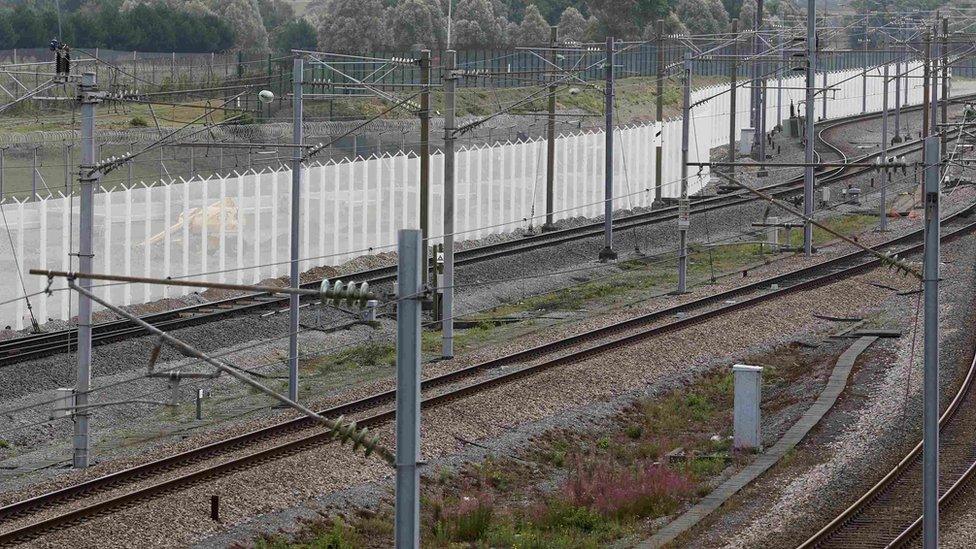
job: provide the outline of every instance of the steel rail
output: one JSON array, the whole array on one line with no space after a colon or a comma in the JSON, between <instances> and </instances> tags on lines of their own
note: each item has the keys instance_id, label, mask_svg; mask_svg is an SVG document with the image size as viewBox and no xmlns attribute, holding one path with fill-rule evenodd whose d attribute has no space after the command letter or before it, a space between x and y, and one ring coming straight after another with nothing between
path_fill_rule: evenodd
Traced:
<instances>
[{"instance_id":1,"label":"steel rail","mask_svg":"<svg viewBox=\"0 0 976 549\"><path fill-rule=\"evenodd\" d=\"M478 373L545 355L590 341L602 339L619 332L718 303L722 306L597 344L523 368L514 370L423 399L423 408L430 408L559 366L577 362L638 341L676 331L795 292L811 289L866 271L879 265L878 259L859 262L867 252L859 250L822 263L772 277L684 304L641 316L428 379L422 384L425 390L457 381ZM0 523L27 516L42 510L123 486L202 461L262 440L310 428L314 424L306 418L299 418L74 485L0 508ZM302 438L139 489L17 529L0 534L0 546L30 541L50 531L76 524L90 517L104 514L223 475L295 453L331 440L329 433L319 432ZM328 418L371 410L394 401L395 391L390 390L320 412ZM950 240L976 230L976 221L967 221L976 210L975 205L946 218L945 226L966 221L962 227L943 235L943 239ZM393 410L385 410L358 421L357 425L375 427L393 419ZM920 239L921 230L891 239L874 247L881 250ZM782 287L739 301L732 301L732 297L769 289L774 283ZM903 254L916 252L922 244L915 244L898 251Z\"/></svg>"},{"instance_id":2,"label":"steel rail","mask_svg":"<svg viewBox=\"0 0 976 549\"><path fill-rule=\"evenodd\" d=\"M872 505L885 493L892 489L894 485L906 479L906 474L921 459L922 443L920 440L899 462L896 466L853 503L801 545L798 549L810 549L826 546L847 526ZM946 429L956 417L976 378L976 354L975 354L964 379L952 400L940 417L939 422L940 432ZM976 461L973 461L946 492L939 499L940 508L944 502L953 500L976 477ZM922 521L920 516L886 545L888 547L902 547L914 540L921 533ZM872 540L883 544L884 540Z\"/></svg>"},{"instance_id":3,"label":"steel rail","mask_svg":"<svg viewBox=\"0 0 976 549\"><path fill-rule=\"evenodd\" d=\"M155 326L165 329L188 327L241 314L283 305L287 300L265 294L248 294L243 296L199 304L148 315L142 318ZM504 257L601 234L603 223L594 223L575 227L553 231L516 240L476 247L457 253L457 264L461 265ZM73 350L77 345L77 330L66 329L44 334L36 334L0 341L0 367L31 359ZM143 329L125 320L116 320L97 324L93 328L93 344L103 344L146 334ZM612 220L617 231L666 221L677 218L677 205ZM753 202L758 199L743 191L693 201L691 213L698 214ZM877 117L880 113L864 113L848 117L822 122L818 135L820 142L841 156L846 157L838 148L823 140L822 134L832 129ZM341 278L367 281L372 285L392 281L395 277L395 266L388 266L349 274ZM818 185L831 184L841 179L872 171L871 167L851 170L839 167L821 172ZM764 187L765 191L775 191L776 196L788 195L801 189L799 177ZM900 150L914 150L920 148L920 141L911 141L889 149L889 153ZM874 157L881 153L869 153L854 160L862 160ZM305 287L318 286L319 280L301 285ZM905 110L918 110L919 105Z\"/></svg>"}]
</instances>

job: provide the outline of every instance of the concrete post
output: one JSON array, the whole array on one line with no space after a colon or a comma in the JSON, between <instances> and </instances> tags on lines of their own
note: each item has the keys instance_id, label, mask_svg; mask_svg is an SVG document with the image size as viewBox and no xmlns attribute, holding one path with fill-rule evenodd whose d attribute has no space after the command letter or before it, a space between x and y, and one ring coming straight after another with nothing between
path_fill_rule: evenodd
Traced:
<instances>
[{"instance_id":1,"label":"concrete post","mask_svg":"<svg viewBox=\"0 0 976 549\"><path fill-rule=\"evenodd\" d=\"M421 293L423 285L421 274L423 244L421 231L413 229L398 230L398 242L397 361L396 416L396 482L395 505L395 547L402 549L420 547L420 530L419 477L418 464L420 456L420 407Z\"/></svg>"},{"instance_id":2,"label":"concrete post","mask_svg":"<svg viewBox=\"0 0 976 549\"><path fill-rule=\"evenodd\" d=\"M446 52L444 84L445 115L444 120L444 244L444 258L442 312L441 318L442 326L442 358L453 358L454 328L454 312L453 308L454 286L455 181L455 128L456 90L457 78L453 72L456 68L456 51L450 49ZM547 204L548 212L547 223L551 224L552 205L550 192ZM550 130L550 142L553 138Z\"/></svg>"},{"instance_id":3,"label":"concrete post","mask_svg":"<svg viewBox=\"0 0 976 549\"><path fill-rule=\"evenodd\" d=\"M734 395L733 448L741 450L759 449L761 445L761 379L762 367L738 364L732 367L734 378Z\"/></svg>"},{"instance_id":4,"label":"concrete post","mask_svg":"<svg viewBox=\"0 0 976 549\"><path fill-rule=\"evenodd\" d=\"M80 272L93 273L94 188L98 178L88 174L96 162L94 137L95 121L95 106L100 100L94 95L96 83L95 73L84 73L79 92L81 104L81 165L79 181L80 185L80 229L78 255ZM79 294L78 303L78 334L77 365L75 389L75 413L72 462L74 468L87 468L90 463L90 411L86 408L91 381L92 347L92 303L89 297ZM78 286L89 292L93 284L90 279L79 279Z\"/></svg>"},{"instance_id":5,"label":"concrete post","mask_svg":"<svg viewBox=\"0 0 976 549\"><path fill-rule=\"evenodd\" d=\"M303 131L302 127L303 111L303 59L299 57L293 60L293 141L292 172L290 234L290 285L294 288L300 287L300 233L301 205L300 200L302 173L302 155ZM298 402L298 343L300 300L298 294L292 294L290 298L289 325L289 399Z\"/></svg>"},{"instance_id":6,"label":"concrete post","mask_svg":"<svg viewBox=\"0 0 976 549\"><path fill-rule=\"evenodd\" d=\"M779 227L771 226L767 226L767 240L770 245L772 251L779 245L778 236ZM766 219L767 225L773 225L778 224L780 220L779 217L771 216Z\"/></svg>"}]
</instances>

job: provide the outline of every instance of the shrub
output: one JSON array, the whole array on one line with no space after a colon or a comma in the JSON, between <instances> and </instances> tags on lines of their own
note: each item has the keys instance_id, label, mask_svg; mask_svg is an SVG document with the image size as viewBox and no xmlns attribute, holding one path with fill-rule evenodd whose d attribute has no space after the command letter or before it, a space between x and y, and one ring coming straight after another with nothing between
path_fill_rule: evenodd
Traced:
<instances>
[{"instance_id":1,"label":"shrub","mask_svg":"<svg viewBox=\"0 0 976 549\"><path fill-rule=\"evenodd\" d=\"M685 476L664 466L647 463L638 464L634 469L617 468L602 461L587 464L578 458L574 463L568 480L563 489L567 502L575 506L588 508L606 517L624 518L630 516L660 516L672 512L680 502L694 493L694 484Z\"/></svg>"},{"instance_id":2,"label":"shrub","mask_svg":"<svg viewBox=\"0 0 976 549\"><path fill-rule=\"evenodd\" d=\"M144 118L140 116L134 116L129 122L130 127L148 127L148 121Z\"/></svg>"}]
</instances>

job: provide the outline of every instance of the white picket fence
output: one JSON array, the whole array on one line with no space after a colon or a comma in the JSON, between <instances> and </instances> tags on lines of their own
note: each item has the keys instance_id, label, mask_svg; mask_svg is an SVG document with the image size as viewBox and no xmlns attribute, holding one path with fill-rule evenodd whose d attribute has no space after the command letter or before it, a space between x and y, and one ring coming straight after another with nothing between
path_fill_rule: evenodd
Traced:
<instances>
[{"instance_id":1,"label":"white picket fence","mask_svg":"<svg viewBox=\"0 0 976 549\"><path fill-rule=\"evenodd\" d=\"M186 277L228 282L251 283L288 273L291 171L283 169L232 174L228 177L169 181L100 189L95 198L95 271L139 276ZM411 152L307 165L301 193L302 268L339 264L361 255L393 250L397 229L417 227L419 220L419 158ZM545 211L545 141L541 139L468 148L457 151L456 204L458 240L476 239L543 223ZM21 329L28 320L18 266L28 294L43 290L48 282L25 272L34 267L69 269L69 253L77 249L78 198L55 195L28 201L0 202L10 239L0 239L0 273L7 281L0 289L0 323ZM680 119L615 129L614 209L650 206L655 194L655 135L659 129L663 140L662 196L675 198L680 192ZM556 146L554 218L602 216L605 134L599 131L559 135ZM708 162L710 148L728 143L729 95L724 93L693 108L689 154L691 162ZM130 284L100 285L99 294L125 306L186 293L183 288ZM37 295L30 299L37 319L68 319L74 314L72 297L58 281L53 296ZM861 112L861 80L859 76L839 85L836 94L828 97L828 116L835 117ZM442 228L443 155L438 151L432 155L431 226L435 242ZM768 127L775 125L779 107L787 118L790 100L797 104L803 90L783 90L783 105L778 105L775 91L769 91ZM708 181L708 169L689 168L689 193L697 193ZM748 125L749 90L739 88L737 125ZM868 110L880 110L880 78L868 79ZM693 103L717 94L724 87L712 86L694 91ZM828 75L831 83L841 82L861 71L842 71ZM920 86L912 85L906 103L918 103L921 98ZM800 88L802 76L783 80L783 86Z\"/></svg>"}]
</instances>

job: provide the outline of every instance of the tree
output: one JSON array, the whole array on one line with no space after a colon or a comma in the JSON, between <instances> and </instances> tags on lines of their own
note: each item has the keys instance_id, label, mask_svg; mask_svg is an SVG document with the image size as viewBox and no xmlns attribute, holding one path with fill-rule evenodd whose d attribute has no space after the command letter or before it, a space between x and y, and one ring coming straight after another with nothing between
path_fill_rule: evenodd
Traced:
<instances>
[{"instance_id":1,"label":"tree","mask_svg":"<svg viewBox=\"0 0 976 549\"><path fill-rule=\"evenodd\" d=\"M18 35L10 21L10 10L2 10L0 13L0 49L12 49L16 47Z\"/></svg>"},{"instance_id":2,"label":"tree","mask_svg":"<svg viewBox=\"0 0 976 549\"><path fill-rule=\"evenodd\" d=\"M710 14L715 24L720 29L716 32L725 32L729 26L729 16L721 0L704 0L708 8Z\"/></svg>"},{"instance_id":3,"label":"tree","mask_svg":"<svg viewBox=\"0 0 976 549\"><path fill-rule=\"evenodd\" d=\"M392 35L392 44L398 48L415 50L424 49L434 49L444 45L446 37L446 19L437 0L404 0L387 10L387 28L391 29Z\"/></svg>"},{"instance_id":4,"label":"tree","mask_svg":"<svg viewBox=\"0 0 976 549\"><path fill-rule=\"evenodd\" d=\"M330 51L345 53L365 53L387 44L385 29L381 17L384 9L380 0L325 0L320 6L317 29L320 48Z\"/></svg>"},{"instance_id":5,"label":"tree","mask_svg":"<svg viewBox=\"0 0 976 549\"><path fill-rule=\"evenodd\" d=\"M754 26L757 7L756 0L743 0L738 14L739 22L739 29L752 29Z\"/></svg>"},{"instance_id":6,"label":"tree","mask_svg":"<svg viewBox=\"0 0 976 549\"><path fill-rule=\"evenodd\" d=\"M458 47L496 47L505 42L505 20L497 16L490 0L460 0L454 13L454 33L453 40Z\"/></svg>"},{"instance_id":7,"label":"tree","mask_svg":"<svg viewBox=\"0 0 976 549\"><path fill-rule=\"evenodd\" d=\"M291 2L280 0L257 0L257 4L265 27L268 32L296 21L294 10Z\"/></svg>"},{"instance_id":8,"label":"tree","mask_svg":"<svg viewBox=\"0 0 976 549\"><path fill-rule=\"evenodd\" d=\"M267 51L269 46L268 37L256 0L213 0L212 10L234 29L236 37L235 47L244 50L252 50Z\"/></svg>"},{"instance_id":9,"label":"tree","mask_svg":"<svg viewBox=\"0 0 976 549\"><path fill-rule=\"evenodd\" d=\"M599 22L603 36L611 35L623 39L636 37L645 26L668 14L668 0L587 0L587 5L590 12Z\"/></svg>"},{"instance_id":10,"label":"tree","mask_svg":"<svg viewBox=\"0 0 976 549\"><path fill-rule=\"evenodd\" d=\"M304 19L297 19L288 22L278 28L273 40L273 45L275 50L281 52L289 52L293 49L305 49L314 50L317 46L318 39L317 34L314 28L309 22Z\"/></svg>"},{"instance_id":11,"label":"tree","mask_svg":"<svg viewBox=\"0 0 976 549\"><path fill-rule=\"evenodd\" d=\"M548 43L550 36L550 26L535 5L529 5L525 10L524 17L518 28L516 43L523 45L538 45Z\"/></svg>"},{"instance_id":12,"label":"tree","mask_svg":"<svg viewBox=\"0 0 976 549\"><path fill-rule=\"evenodd\" d=\"M563 12L558 23L560 39L564 41L582 41L585 34L587 24L586 20L580 11L573 7L568 7Z\"/></svg>"},{"instance_id":13,"label":"tree","mask_svg":"<svg viewBox=\"0 0 976 549\"><path fill-rule=\"evenodd\" d=\"M680 0L675 7L675 13L678 19L684 23L692 34L716 34L723 31L724 27L713 17L710 5L702 0Z\"/></svg>"}]
</instances>

